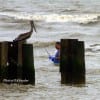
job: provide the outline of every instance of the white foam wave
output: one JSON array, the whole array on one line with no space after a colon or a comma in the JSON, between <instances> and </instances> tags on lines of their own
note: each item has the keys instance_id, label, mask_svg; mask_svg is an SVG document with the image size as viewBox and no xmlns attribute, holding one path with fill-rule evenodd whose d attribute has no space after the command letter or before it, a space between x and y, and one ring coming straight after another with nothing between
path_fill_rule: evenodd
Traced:
<instances>
[{"instance_id":1,"label":"white foam wave","mask_svg":"<svg viewBox=\"0 0 100 100\"><path fill-rule=\"evenodd\" d=\"M78 14L74 15L76 14L72 15L69 15L55 14L42 15L36 14L22 13L18 13L14 12L16 13L12 12L0 12L0 15L3 15L16 18L16 19L31 20L45 21L48 22L73 22L82 23L86 24L92 22L96 22L97 21L99 16L100 16L100 14Z\"/></svg>"}]
</instances>

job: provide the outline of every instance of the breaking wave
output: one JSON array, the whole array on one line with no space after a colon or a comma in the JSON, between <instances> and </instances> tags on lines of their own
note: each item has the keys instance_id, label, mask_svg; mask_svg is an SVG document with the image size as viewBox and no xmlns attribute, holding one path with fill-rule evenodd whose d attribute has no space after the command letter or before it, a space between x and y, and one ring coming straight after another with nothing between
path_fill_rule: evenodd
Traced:
<instances>
[{"instance_id":1,"label":"breaking wave","mask_svg":"<svg viewBox=\"0 0 100 100\"><path fill-rule=\"evenodd\" d=\"M50 22L73 22L81 24L86 24L97 23L98 22L100 18L100 14L71 14L73 15L69 14L69 15L64 14L66 15L62 14L53 14L43 15L39 14L41 15L37 14L23 13L19 13L15 12L17 13L11 12L0 12L0 15L4 15L10 17L12 17L16 19L29 20L43 21Z\"/></svg>"}]
</instances>

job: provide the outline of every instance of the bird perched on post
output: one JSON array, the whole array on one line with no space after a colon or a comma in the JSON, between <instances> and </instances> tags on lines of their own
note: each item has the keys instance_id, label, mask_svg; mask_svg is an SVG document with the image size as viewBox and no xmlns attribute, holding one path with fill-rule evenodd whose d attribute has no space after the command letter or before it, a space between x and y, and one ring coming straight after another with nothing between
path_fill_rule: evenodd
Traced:
<instances>
[{"instance_id":1,"label":"bird perched on post","mask_svg":"<svg viewBox=\"0 0 100 100\"><path fill-rule=\"evenodd\" d=\"M18 36L18 37L13 40L13 42L24 41L30 37L32 35L33 29L33 27L36 33L36 30L33 20L30 21L31 28L29 32L23 33Z\"/></svg>"}]
</instances>

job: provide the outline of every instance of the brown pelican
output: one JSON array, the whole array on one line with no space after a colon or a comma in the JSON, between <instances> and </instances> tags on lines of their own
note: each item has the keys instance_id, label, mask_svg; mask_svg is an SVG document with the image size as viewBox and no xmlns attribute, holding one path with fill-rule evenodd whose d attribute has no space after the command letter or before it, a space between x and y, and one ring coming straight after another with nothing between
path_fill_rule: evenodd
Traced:
<instances>
[{"instance_id":1,"label":"brown pelican","mask_svg":"<svg viewBox=\"0 0 100 100\"><path fill-rule=\"evenodd\" d=\"M23 33L18 36L18 37L13 40L15 42L22 41L27 39L32 35L33 29L33 27L36 33L36 30L33 20L30 21L31 28L29 32Z\"/></svg>"}]
</instances>

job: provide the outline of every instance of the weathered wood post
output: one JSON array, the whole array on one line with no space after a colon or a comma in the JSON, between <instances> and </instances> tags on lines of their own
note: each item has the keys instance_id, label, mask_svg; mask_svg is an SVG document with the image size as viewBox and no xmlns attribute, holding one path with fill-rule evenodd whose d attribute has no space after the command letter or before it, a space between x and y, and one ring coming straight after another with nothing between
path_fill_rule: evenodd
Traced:
<instances>
[{"instance_id":1,"label":"weathered wood post","mask_svg":"<svg viewBox=\"0 0 100 100\"><path fill-rule=\"evenodd\" d=\"M18 78L17 75L18 72L17 71L18 65L17 67L18 63L18 46L12 42L8 42L8 50L7 63L8 61L7 70L7 76L5 78L9 80L17 79ZM10 83L10 82L9 81L9 83Z\"/></svg>"},{"instance_id":2,"label":"weathered wood post","mask_svg":"<svg viewBox=\"0 0 100 100\"><path fill-rule=\"evenodd\" d=\"M61 54L60 52L61 56L60 64L61 78L61 84L66 84L70 85L77 84L85 84L85 65L84 50L84 42L81 41L81 42L76 39L61 39Z\"/></svg>"},{"instance_id":3,"label":"weathered wood post","mask_svg":"<svg viewBox=\"0 0 100 100\"><path fill-rule=\"evenodd\" d=\"M22 52L23 64L23 78L25 81L25 79L30 81L27 83L35 85L35 74L34 63L33 50L33 45L31 44L23 44L22 48Z\"/></svg>"},{"instance_id":4,"label":"weathered wood post","mask_svg":"<svg viewBox=\"0 0 100 100\"><path fill-rule=\"evenodd\" d=\"M2 82L2 80L6 77L7 71L7 64L8 50L8 42L0 42L0 82Z\"/></svg>"},{"instance_id":5,"label":"weathered wood post","mask_svg":"<svg viewBox=\"0 0 100 100\"><path fill-rule=\"evenodd\" d=\"M0 82L11 83L16 83L29 84L27 83L34 85L35 85L35 73L34 64L33 49L33 45L31 44L27 44L15 42L0 42Z\"/></svg>"}]
</instances>

